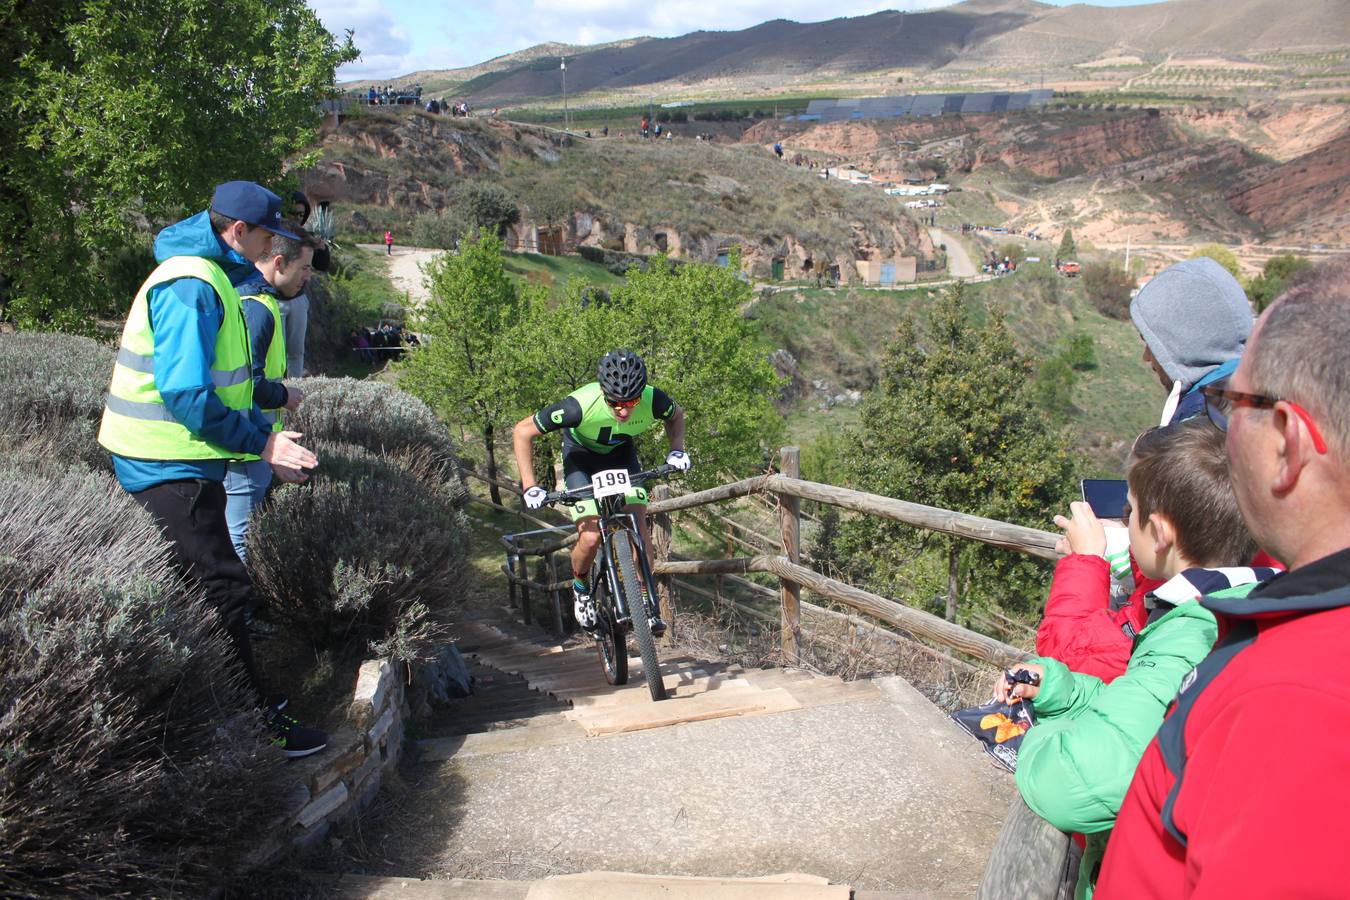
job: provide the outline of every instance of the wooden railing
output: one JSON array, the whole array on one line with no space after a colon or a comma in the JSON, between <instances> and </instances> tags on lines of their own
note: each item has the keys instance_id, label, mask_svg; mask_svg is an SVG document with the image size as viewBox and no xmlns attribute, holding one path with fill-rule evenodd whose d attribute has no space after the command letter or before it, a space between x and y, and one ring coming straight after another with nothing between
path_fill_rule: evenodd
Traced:
<instances>
[{"instance_id":1,"label":"wooden railing","mask_svg":"<svg viewBox=\"0 0 1350 900\"><path fill-rule=\"evenodd\" d=\"M649 505L658 591L664 618L673 623L671 587L675 576L714 576L720 579L732 577L762 596L776 592L740 577L751 572L777 575L782 657L788 664L800 659L802 587L868 617L1000 669L1027 657L1027 652L932 614L826 576L800 564L800 500L808 500L980 542L1048 560L1056 560L1056 535L1045 531L854 490L803 480L799 476L797 447L780 450L780 473L752 477L690 494L671 497L665 484L655 488ZM979 897L1057 898L1064 890L1071 859L1068 837L1034 814L1018 796L1014 799L987 866ZM777 498L780 553L710 560L678 560L671 551L672 514L755 494ZM507 535L508 565L503 566L514 599L519 586L527 622L530 589L551 594L556 628L562 630L559 594L568 584L559 580L550 556L575 540L561 537L530 550L514 535ZM862 618L806 604L813 611L900 638ZM746 614L773 622L773 616L755 608L722 599ZM541 556L536 579L529 579L525 557L530 554ZM681 585L695 593L713 594L705 589ZM970 669L970 665L952 657L948 662ZM547 527L542 519L526 515L525 519ZM520 488L498 482L518 494ZM916 640L913 645L937 653Z\"/></svg>"}]
</instances>

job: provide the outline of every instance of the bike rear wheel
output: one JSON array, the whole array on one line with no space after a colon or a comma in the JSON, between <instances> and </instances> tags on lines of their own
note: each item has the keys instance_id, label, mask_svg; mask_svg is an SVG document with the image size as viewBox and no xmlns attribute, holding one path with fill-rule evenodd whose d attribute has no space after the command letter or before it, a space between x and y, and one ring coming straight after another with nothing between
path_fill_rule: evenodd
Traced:
<instances>
[{"instance_id":1,"label":"bike rear wheel","mask_svg":"<svg viewBox=\"0 0 1350 900\"><path fill-rule=\"evenodd\" d=\"M628 658L625 630L619 622L607 595L602 578L597 571L592 581L600 624L600 635L596 637L598 655L607 683L614 685L625 685L628 681Z\"/></svg>"},{"instance_id":2,"label":"bike rear wheel","mask_svg":"<svg viewBox=\"0 0 1350 900\"><path fill-rule=\"evenodd\" d=\"M632 623L632 629L643 665L644 673L653 701L662 701L667 697L647 610L643 601L636 564L633 554L633 543L628 531L618 530L610 536L610 551L618 565L621 576L621 586Z\"/></svg>"}]
</instances>

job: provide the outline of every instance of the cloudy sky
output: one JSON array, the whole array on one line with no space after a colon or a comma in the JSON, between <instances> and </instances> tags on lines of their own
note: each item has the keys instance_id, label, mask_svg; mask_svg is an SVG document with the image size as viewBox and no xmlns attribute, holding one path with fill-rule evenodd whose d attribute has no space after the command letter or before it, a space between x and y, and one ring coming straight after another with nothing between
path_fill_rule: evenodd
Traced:
<instances>
[{"instance_id":1,"label":"cloudy sky","mask_svg":"<svg viewBox=\"0 0 1350 900\"><path fill-rule=\"evenodd\" d=\"M309 0L329 30L338 35L351 28L363 58L339 71L341 80L391 78L418 70L454 68L471 65L543 42L590 44L637 36L670 37L702 29L739 30L777 17L807 23L842 16L865 15L885 9L921 9L950 5L940 0L897 0L888 4L865 0L837 0L825 4L803 0L533 0L458 0L453 4L431 0ZM1147 0L1095 0L1094 6L1132 5ZM1070 0L1048 0L1065 6Z\"/></svg>"}]
</instances>

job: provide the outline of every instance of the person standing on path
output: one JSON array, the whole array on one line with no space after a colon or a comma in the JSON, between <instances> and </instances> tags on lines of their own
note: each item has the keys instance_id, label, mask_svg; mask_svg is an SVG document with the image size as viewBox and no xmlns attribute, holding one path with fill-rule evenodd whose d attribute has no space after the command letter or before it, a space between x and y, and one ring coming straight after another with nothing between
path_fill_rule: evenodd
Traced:
<instances>
[{"instance_id":1,"label":"person standing on path","mask_svg":"<svg viewBox=\"0 0 1350 900\"><path fill-rule=\"evenodd\" d=\"M387 255L392 255L392 250L393 238L391 230L386 230L384 237L384 241L387 249Z\"/></svg>"},{"instance_id":2,"label":"person standing on path","mask_svg":"<svg viewBox=\"0 0 1350 900\"><path fill-rule=\"evenodd\" d=\"M304 359L310 301L303 289L299 294L289 299L278 297L277 301L281 314L285 345L286 366L285 377L292 379L304 377ZM303 227L306 223L312 210L307 196L302 191L293 191L292 196L293 207L290 215ZM330 257L326 242L317 239L312 256L313 271L327 271Z\"/></svg>"},{"instance_id":3,"label":"person standing on path","mask_svg":"<svg viewBox=\"0 0 1350 900\"><path fill-rule=\"evenodd\" d=\"M238 286L249 336L254 400L275 433L283 430L283 411L295 412L305 396L299 387L287 387L282 382L287 370L287 350L279 301L301 294L312 273L312 262L317 240L293 222L283 221L283 228L299 237L295 239L279 234L273 235L271 252L257 264L257 273ZM241 561L248 563L246 540L250 516L264 500L273 476L271 465L250 453L244 459L229 461L225 478L227 520L232 542ZM308 478L301 473L300 480Z\"/></svg>"},{"instance_id":4,"label":"person standing on path","mask_svg":"<svg viewBox=\"0 0 1350 900\"><path fill-rule=\"evenodd\" d=\"M176 564L188 579L199 584L220 621L277 744L288 757L307 756L325 748L328 736L280 713L286 698L267 696L251 647L244 614L256 604L256 591L247 569L235 553L226 524L224 478L228 461L252 453L267 461L282 480L299 479L301 469L317 466L317 456L297 442L301 434L275 431L254 404L248 335L236 285L255 273L254 263L270 253L273 234L295 238L281 227L281 201L277 195L252 182L234 181L217 186L209 209L162 230L153 244L158 265L137 292L124 327L98 435L99 443L111 453L114 472L121 486L149 512L172 547Z\"/></svg>"}]
</instances>

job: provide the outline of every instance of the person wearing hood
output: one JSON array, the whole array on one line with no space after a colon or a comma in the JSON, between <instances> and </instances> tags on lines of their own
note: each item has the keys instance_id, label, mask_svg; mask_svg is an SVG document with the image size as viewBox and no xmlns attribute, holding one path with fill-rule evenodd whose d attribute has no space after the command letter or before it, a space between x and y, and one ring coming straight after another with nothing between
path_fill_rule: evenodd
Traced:
<instances>
[{"instance_id":1,"label":"person wearing hood","mask_svg":"<svg viewBox=\"0 0 1350 900\"><path fill-rule=\"evenodd\" d=\"M114 472L121 486L150 513L173 548L175 562L190 581L198 583L214 609L279 746L288 757L307 756L326 747L327 736L280 713L286 698L267 695L251 647L244 613L257 604L254 584L232 546L226 520L224 479L228 462L252 454L267 462L280 480L300 480L302 469L317 466L317 456L297 442L301 434L274 430L254 402L249 339L237 286L256 272L254 264L271 252L273 234L294 238L282 225L280 197L256 184L236 180L216 187L210 208L162 230L153 244L157 265L135 296L123 330L98 434L99 443L111 453Z\"/></svg>"},{"instance_id":2,"label":"person wearing hood","mask_svg":"<svg viewBox=\"0 0 1350 900\"><path fill-rule=\"evenodd\" d=\"M1199 603L1217 617L1221 641L1185 679L1160 730L1144 753L1121 806L1097 885L1097 898L1346 897L1343 859L1346 775L1350 772L1350 667L1346 664L1350 631L1350 262L1319 265L1310 279L1282 295L1260 318L1241 363L1227 386L1204 389L1210 420L1227 432L1226 450L1238 505L1255 540L1289 565L1289 571L1238 599L1207 595Z\"/></svg>"},{"instance_id":3,"label":"person wearing hood","mask_svg":"<svg viewBox=\"0 0 1350 900\"><path fill-rule=\"evenodd\" d=\"M1253 326L1254 317L1244 290L1231 274L1210 257L1199 257L1171 265L1154 276L1130 302L1130 317L1145 344L1143 360L1150 365L1169 394L1159 424L1169 424L1202 414L1205 406L1199 389L1233 375Z\"/></svg>"}]
</instances>

